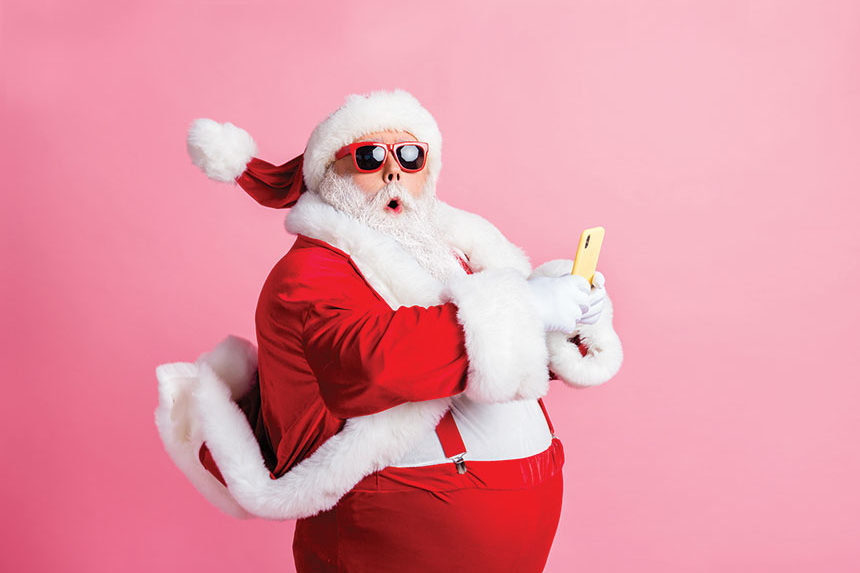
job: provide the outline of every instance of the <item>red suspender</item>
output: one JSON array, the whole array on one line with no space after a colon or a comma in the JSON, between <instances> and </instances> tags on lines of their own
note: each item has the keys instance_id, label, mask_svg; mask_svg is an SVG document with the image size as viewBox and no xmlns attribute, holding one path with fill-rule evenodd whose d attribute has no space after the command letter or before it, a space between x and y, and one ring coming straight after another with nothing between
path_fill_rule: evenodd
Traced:
<instances>
[{"instance_id":1,"label":"red suspender","mask_svg":"<svg viewBox=\"0 0 860 573\"><path fill-rule=\"evenodd\" d=\"M463 456L466 452L466 448L461 435L454 420L450 407L436 427L436 432L443 449L444 455L454 461L458 473L462 474L467 471Z\"/></svg>"},{"instance_id":2,"label":"red suspender","mask_svg":"<svg viewBox=\"0 0 860 573\"><path fill-rule=\"evenodd\" d=\"M453 417L451 409L449 409L436 427L436 432L441 444L446 457L451 458L466 452L466 448Z\"/></svg>"},{"instance_id":3,"label":"red suspender","mask_svg":"<svg viewBox=\"0 0 860 573\"><path fill-rule=\"evenodd\" d=\"M545 417L550 431L554 439L555 437L554 428L552 423L550 419L546 408L541 397L540 399L539 397L538 402Z\"/></svg>"},{"instance_id":4,"label":"red suspender","mask_svg":"<svg viewBox=\"0 0 860 573\"><path fill-rule=\"evenodd\" d=\"M436 432L442 447L445 456L451 458L457 468L458 473L462 474L467 471L463 456L467 451L461 435L458 429L450 408L440 421L436 428ZM538 402L543 413L553 438L555 438L554 429L546 408L541 397Z\"/></svg>"}]
</instances>

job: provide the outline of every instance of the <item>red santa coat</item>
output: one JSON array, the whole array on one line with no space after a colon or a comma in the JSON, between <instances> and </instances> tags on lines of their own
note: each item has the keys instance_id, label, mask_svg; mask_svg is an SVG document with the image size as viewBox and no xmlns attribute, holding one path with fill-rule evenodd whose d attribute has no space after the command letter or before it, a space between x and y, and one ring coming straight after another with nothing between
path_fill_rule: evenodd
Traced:
<instances>
[{"instance_id":1,"label":"red santa coat","mask_svg":"<svg viewBox=\"0 0 860 573\"><path fill-rule=\"evenodd\" d=\"M476 273L443 284L431 276L391 238L375 232L321 201L315 193L306 193L287 216L287 229L300 237L266 282L258 309L259 364L254 346L232 337L195 362L159 366L161 400L156 416L168 452L203 494L230 514L282 519L307 517L329 509L361 479L396 462L423 433L434 428L448 408L450 396L462 391L475 402L493 402L540 397L547 391L550 369L571 386L593 385L609 379L620 367L622 349L612 326L612 303L608 300L599 323L581 326L576 333L544 333L525 280L532 274L559 276L569 272L573 261L553 260L533 272L525 255L486 220L440 202L440 217L448 244L462 252ZM264 396L260 417L266 421L273 455L268 461L246 416L235 405L252 390L258 365ZM201 443L206 442L227 486L214 479L196 459ZM591 350L583 357L572 340L574 334ZM288 380L289 392L279 391Z\"/></svg>"},{"instance_id":2,"label":"red santa coat","mask_svg":"<svg viewBox=\"0 0 860 573\"><path fill-rule=\"evenodd\" d=\"M417 306L392 309L370 285L346 253L322 241L299 235L291 250L274 267L263 286L256 311L261 407L244 406L263 448L269 447L275 460L271 472L277 478L314 451L342 428L346 419L373 414L409 402L430 400L456 395L465 389L468 364L462 330L456 318L457 307L451 302L426 308ZM206 446L202 447L202 461L216 476L221 477Z\"/></svg>"},{"instance_id":3,"label":"red santa coat","mask_svg":"<svg viewBox=\"0 0 860 573\"><path fill-rule=\"evenodd\" d=\"M273 270L263 288L257 311L257 334L261 351L259 366L263 394L273 398L262 409L278 460L274 475L279 475L308 455L340 429L346 419L373 414L409 402L431 400L455 395L465 390L468 365L462 331L456 317L457 308L452 302L428 307L415 306L392 309L370 286L348 254L322 241L300 235L292 249Z\"/></svg>"}]
</instances>

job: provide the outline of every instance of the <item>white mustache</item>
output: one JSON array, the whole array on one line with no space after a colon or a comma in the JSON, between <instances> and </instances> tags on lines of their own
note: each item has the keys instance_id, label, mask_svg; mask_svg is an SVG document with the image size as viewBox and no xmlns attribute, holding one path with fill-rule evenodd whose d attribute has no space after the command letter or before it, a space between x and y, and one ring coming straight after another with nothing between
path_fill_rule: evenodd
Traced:
<instances>
[{"instance_id":1,"label":"white mustache","mask_svg":"<svg viewBox=\"0 0 860 573\"><path fill-rule=\"evenodd\" d=\"M375 208L383 208L393 199L397 198L401 206L406 210L413 210L415 206L416 201L408 190L401 184L397 182L392 182L381 188L368 202Z\"/></svg>"}]
</instances>

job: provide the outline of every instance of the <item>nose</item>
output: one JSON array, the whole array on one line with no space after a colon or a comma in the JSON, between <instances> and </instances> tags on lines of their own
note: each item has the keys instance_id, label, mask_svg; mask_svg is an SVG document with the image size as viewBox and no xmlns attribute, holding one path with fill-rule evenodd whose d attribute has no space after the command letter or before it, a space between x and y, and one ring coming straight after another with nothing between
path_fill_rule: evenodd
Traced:
<instances>
[{"instance_id":1,"label":"nose","mask_svg":"<svg viewBox=\"0 0 860 573\"><path fill-rule=\"evenodd\" d=\"M384 183L386 184L400 180L402 172L400 166L395 157L393 151L389 150L385 163L381 172Z\"/></svg>"}]
</instances>

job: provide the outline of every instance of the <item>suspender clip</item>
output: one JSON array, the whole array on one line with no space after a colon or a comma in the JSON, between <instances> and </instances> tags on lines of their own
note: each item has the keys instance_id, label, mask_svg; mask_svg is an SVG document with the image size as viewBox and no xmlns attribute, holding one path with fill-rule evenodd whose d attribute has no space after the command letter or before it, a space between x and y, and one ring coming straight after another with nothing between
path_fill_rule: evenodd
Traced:
<instances>
[{"instance_id":1,"label":"suspender clip","mask_svg":"<svg viewBox=\"0 0 860 573\"><path fill-rule=\"evenodd\" d=\"M464 461L464 456L465 452L458 455L453 458L452 459L457 469L458 474L463 474L468 471L466 465Z\"/></svg>"}]
</instances>

